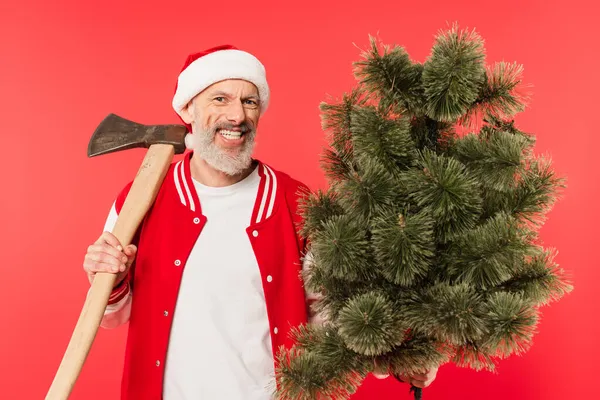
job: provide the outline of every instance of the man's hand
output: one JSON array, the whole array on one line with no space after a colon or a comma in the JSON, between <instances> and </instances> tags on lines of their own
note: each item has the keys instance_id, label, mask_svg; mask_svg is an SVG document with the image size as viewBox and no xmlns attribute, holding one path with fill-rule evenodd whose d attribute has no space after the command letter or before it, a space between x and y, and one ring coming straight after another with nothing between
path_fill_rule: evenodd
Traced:
<instances>
[{"instance_id":1,"label":"man's hand","mask_svg":"<svg viewBox=\"0 0 600 400\"><path fill-rule=\"evenodd\" d=\"M118 239L109 232L104 232L95 243L88 247L84 260L83 267L91 284L97 272L105 272L118 274L115 285L119 284L127 274L129 269L135 258L137 249L134 245L130 245L123 249Z\"/></svg>"},{"instance_id":2,"label":"man's hand","mask_svg":"<svg viewBox=\"0 0 600 400\"><path fill-rule=\"evenodd\" d=\"M405 374L398 376L400 380L413 386L420 388L425 388L429 386L435 379L439 368L436 367L421 374L407 375ZM390 375L386 373L377 372L372 373L376 378L381 379L387 378Z\"/></svg>"},{"instance_id":3,"label":"man's hand","mask_svg":"<svg viewBox=\"0 0 600 400\"><path fill-rule=\"evenodd\" d=\"M420 388L425 388L429 386L435 380L438 370L438 366L422 374L408 375L399 375L399 379L413 386Z\"/></svg>"}]
</instances>

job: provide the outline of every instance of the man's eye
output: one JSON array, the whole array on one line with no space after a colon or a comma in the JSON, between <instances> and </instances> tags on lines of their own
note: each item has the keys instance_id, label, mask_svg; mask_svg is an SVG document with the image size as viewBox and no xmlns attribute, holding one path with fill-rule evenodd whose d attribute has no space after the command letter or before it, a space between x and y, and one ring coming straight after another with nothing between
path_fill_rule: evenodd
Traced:
<instances>
[{"instance_id":1,"label":"man's eye","mask_svg":"<svg viewBox=\"0 0 600 400\"><path fill-rule=\"evenodd\" d=\"M225 100L225 98L221 96L219 97L217 97L213 100L220 102L226 101Z\"/></svg>"},{"instance_id":2,"label":"man's eye","mask_svg":"<svg viewBox=\"0 0 600 400\"><path fill-rule=\"evenodd\" d=\"M254 106L258 105L258 103L254 100L248 99L247 101L246 99L246 104Z\"/></svg>"}]
</instances>

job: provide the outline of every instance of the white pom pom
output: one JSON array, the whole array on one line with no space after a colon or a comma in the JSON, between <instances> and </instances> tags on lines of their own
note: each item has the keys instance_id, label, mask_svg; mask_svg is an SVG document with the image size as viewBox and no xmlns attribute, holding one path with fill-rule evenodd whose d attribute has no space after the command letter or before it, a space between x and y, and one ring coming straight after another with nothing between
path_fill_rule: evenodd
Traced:
<instances>
[{"instance_id":1,"label":"white pom pom","mask_svg":"<svg viewBox=\"0 0 600 400\"><path fill-rule=\"evenodd\" d=\"M188 133L185 137L185 144L187 149L193 150L195 145L195 138L192 133Z\"/></svg>"}]
</instances>

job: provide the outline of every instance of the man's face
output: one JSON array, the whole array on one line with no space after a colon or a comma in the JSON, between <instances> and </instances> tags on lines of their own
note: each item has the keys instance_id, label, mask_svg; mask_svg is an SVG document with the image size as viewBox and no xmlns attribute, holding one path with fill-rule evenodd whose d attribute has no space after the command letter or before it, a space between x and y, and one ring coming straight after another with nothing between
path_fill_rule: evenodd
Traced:
<instances>
[{"instance_id":1,"label":"man's face","mask_svg":"<svg viewBox=\"0 0 600 400\"><path fill-rule=\"evenodd\" d=\"M191 123L194 136L194 151L204 160L214 168L230 175L236 175L241 173L251 165L251 157L255 142L256 129L260 115L260 102L256 86L248 81L233 79L219 82L212 85L196 96L183 111L184 122Z\"/></svg>"}]
</instances>

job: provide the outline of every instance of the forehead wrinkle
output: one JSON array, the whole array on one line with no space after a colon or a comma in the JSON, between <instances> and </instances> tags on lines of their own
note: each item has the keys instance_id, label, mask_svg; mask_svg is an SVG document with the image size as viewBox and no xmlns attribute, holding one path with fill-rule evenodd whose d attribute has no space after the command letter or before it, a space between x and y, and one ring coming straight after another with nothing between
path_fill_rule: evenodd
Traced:
<instances>
[{"instance_id":1,"label":"forehead wrinkle","mask_svg":"<svg viewBox=\"0 0 600 400\"><path fill-rule=\"evenodd\" d=\"M217 96L230 97L228 98L234 97L232 94L225 91L221 89L220 89L218 90L217 90L209 92L210 96Z\"/></svg>"}]
</instances>

